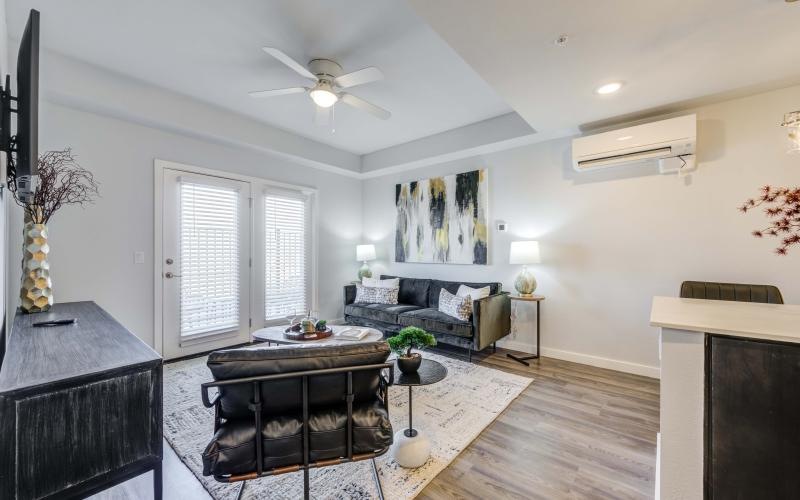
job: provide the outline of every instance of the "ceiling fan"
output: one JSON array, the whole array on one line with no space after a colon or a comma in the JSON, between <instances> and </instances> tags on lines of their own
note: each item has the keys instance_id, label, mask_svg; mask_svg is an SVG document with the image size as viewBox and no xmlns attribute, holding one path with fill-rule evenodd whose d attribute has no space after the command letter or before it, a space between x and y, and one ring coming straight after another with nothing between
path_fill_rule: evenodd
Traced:
<instances>
[{"instance_id":1,"label":"ceiling fan","mask_svg":"<svg viewBox=\"0 0 800 500\"><path fill-rule=\"evenodd\" d=\"M261 98L307 92L316 105L315 123L326 126L330 120L331 112L335 104L340 101L355 108L369 113L378 118L385 120L391 118L391 113L383 108L341 90L383 79L383 74L378 68L370 67L342 75L342 67L336 62L326 59L314 59L309 62L307 68L296 61L280 50L272 47L263 47L264 51L300 75L314 82L311 87L296 87L248 92L251 97Z\"/></svg>"}]
</instances>

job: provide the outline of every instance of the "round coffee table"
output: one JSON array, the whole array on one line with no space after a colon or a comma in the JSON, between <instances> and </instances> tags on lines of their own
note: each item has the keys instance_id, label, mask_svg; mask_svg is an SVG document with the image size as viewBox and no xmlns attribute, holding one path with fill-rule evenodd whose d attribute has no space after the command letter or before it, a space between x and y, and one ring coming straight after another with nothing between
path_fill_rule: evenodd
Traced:
<instances>
[{"instance_id":1,"label":"round coffee table","mask_svg":"<svg viewBox=\"0 0 800 500\"><path fill-rule=\"evenodd\" d=\"M391 447L391 453L396 462L401 466L407 468L416 468L425 464L430 456L430 442L426 436L413 427L413 416L412 405L413 401L412 392L413 387L433 384L445 379L448 370L439 362L424 358L417 372L411 375L403 374L395 362L395 378L393 385L408 386L408 410L409 414L408 421L408 428L398 431L394 437L394 442Z\"/></svg>"},{"instance_id":2,"label":"round coffee table","mask_svg":"<svg viewBox=\"0 0 800 500\"><path fill-rule=\"evenodd\" d=\"M287 326L277 326L262 328L252 333L253 342L265 342L269 345L273 344L280 345L299 344L330 345L336 345L357 343L374 342L379 341L383 339L383 333L376 329L368 328L369 332L365 337L360 340L348 340L337 337L337 333L352 327L348 325L331 325L334 334L329 337L318 340L293 340L283 337ZM355 327L358 328L364 328L366 327Z\"/></svg>"}]
</instances>

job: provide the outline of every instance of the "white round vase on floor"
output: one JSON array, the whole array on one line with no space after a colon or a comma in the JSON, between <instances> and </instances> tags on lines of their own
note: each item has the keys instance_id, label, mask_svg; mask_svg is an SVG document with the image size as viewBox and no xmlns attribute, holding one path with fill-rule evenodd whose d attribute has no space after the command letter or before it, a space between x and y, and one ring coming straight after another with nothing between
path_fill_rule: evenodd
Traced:
<instances>
[{"instance_id":1,"label":"white round vase on floor","mask_svg":"<svg viewBox=\"0 0 800 500\"><path fill-rule=\"evenodd\" d=\"M430 456L431 445L429 439L423 434L417 430L415 436L410 437L405 434L406 428L395 433L393 443L390 450L392 456L401 467L408 468L416 468L420 467L426 463Z\"/></svg>"}]
</instances>

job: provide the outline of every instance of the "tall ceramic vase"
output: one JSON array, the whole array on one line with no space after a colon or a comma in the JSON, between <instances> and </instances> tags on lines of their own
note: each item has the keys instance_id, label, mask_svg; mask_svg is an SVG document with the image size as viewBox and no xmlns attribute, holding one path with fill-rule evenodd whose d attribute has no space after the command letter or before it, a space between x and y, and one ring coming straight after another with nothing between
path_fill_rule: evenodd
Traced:
<instances>
[{"instance_id":1,"label":"tall ceramic vase","mask_svg":"<svg viewBox=\"0 0 800 500\"><path fill-rule=\"evenodd\" d=\"M53 304L52 285L49 270L48 253L49 255L48 234L46 225L26 222L23 232L24 239L23 246L23 259L22 263L23 269L20 296L22 310L29 313L44 312L50 309Z\"/></svg>"}]
</instances>

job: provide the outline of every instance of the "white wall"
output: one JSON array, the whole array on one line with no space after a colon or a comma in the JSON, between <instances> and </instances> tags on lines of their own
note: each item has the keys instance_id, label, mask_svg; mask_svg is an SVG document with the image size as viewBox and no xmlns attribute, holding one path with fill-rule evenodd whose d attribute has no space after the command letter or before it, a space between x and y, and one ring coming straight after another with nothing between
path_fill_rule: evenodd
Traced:
<instances>
[{"instance_id":1,"label":"white wall","mask_svg":"<svg viewBox=\"0 0 800 500\"><path fill-rule=\"evenodd\" d=\"M657 330L647 326L652 295L677 295L681 281L690 279L776 284L789 302L800 303L800 247L784 258L771 253L777 242L752 238L749 231L767 224L759 213L741 215L736 207L766 184L796 186L800 181L800 157L785 154L786 131L778 126L785 112L799 108L800 86L691 110L698 113L699 170L688 179L658 175L653 168L628 168L610 171L578 174L570 169L570 140L562 139L365 181L363 191L364 239L376 242L380 259L372 269L398 275L475 281L500 280L511 291L519 267L507 265L510 240L532 238L541 241L543 263L533 269L539 281L538 293L548 296L542 307L542 354L656 376L658 363ZM490 266L471 266L393 263L395 183L485 167L489 169L490 221L506 220L511 230L507 233L490 232ZM511 340L514 347L531 347L535 340L530 333Z\"/></svg>"},{"instance_id":2,"label":"white wall","mask_svg":"<svg viewBox=\"0 0 800 500\"><path fill-rule=\"evenodd\" d=\"M358 266L354 258L354 249L361 236L361 186L359 180L298 165L248 149L224 146L42 101L40 111L40 151L72 147L81 165L93 173L100 185L101 199L84 209L70 206L57 213L50 222L51 270L55 300L59 302L83 300L94 300L138 336L152 345L153 333L154 158L162 159L284 182L318 188L320 208L319 307L322 317L342 318L341 287L356 275ZM12 262L18 263L21 255L22 214L16 209L11 234ZM134 265L134 251L145 251L145 265ZM13 266L11 283L19 283L19 266Z\"/></svg>"}]
</instances>

